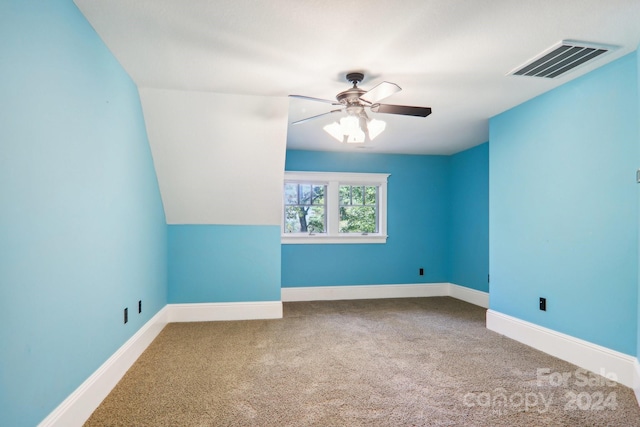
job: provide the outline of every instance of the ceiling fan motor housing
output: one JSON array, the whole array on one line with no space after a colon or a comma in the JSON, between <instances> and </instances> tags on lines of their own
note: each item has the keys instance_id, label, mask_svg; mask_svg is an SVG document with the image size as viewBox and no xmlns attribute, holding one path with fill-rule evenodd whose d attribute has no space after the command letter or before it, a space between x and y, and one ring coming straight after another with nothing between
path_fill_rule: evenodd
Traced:
<instances>
[{"instance_id":1,"label":"ceiling fan motor housing","mask_svg":"<svg viewBox=\"0 0 640 427\"><path fill-rule=\"evenodd\" d=\"M354 87L340 93L335 97L339 102L346 105L362 105L362 101L360 99L361 96L366 93L366 91L356 87Z\"/></svg>"}]
</instances>

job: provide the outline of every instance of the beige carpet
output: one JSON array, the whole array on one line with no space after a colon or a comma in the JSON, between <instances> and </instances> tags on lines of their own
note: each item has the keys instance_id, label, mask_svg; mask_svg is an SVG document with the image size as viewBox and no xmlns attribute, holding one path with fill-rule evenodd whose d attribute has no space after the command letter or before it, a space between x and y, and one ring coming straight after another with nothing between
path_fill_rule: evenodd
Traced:
<instances>
[{"instance_id":1,"label":"beige carpet","mask_svg":"<svg viewBox=\"0 0 640 427\"><path fill-rule=\"evenodd\" d=\"M284 319L271 320L168 324L87 422L86 426L489 426L640 426L640 410L631 389L617 384L606 384L605 379L485 329L485 310L450 297L403 299L284 303Z\"/></svg>"}]
</instances>

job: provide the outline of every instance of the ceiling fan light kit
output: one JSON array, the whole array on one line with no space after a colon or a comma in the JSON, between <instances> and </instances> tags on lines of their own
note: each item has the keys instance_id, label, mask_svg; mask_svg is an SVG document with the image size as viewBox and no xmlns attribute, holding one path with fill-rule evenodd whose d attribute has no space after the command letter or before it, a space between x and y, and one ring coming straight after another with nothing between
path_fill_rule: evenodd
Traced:
<instances>
[{"instance_id":1,"label":"ceiling fan light kit","mask_svg":"<svg viewBox=\"0 0 640 427\"><path fill-rule=\"evenodd\" d=\"M403 106L378 103L383 99L402 90L397 84L384 81L368 91L362 89L357 86L364 78L364 73L354 72L347 74L346 79L353 84L352 88L339 93L336 97L337 102L323 99L299 95L290 95L291 97L326 103L341 106L341 108L293 122L292 125L303 123L320 117L338 112L347 113L340 120L327 125L322 128L339 142L350 144L361 144L373 140L385 130L387 124L383 121L369 118L365 109L368 108L374 113L405 115L419 117L425 117L431 114L431 108L427 107Z\"/></svg>"},{"instance_id":2,"label":"ceiling fan light kit","mask_svg":"<svg viewBox=\"0 0 640 427\"><path fill-rule=\"evenodd\" d=\"M339 122L334 122L323 127L323 129L338 141L344 143L354 143L352 144L364 143L368 134L368 136L370 141L374 140L379 134L383 132L386 127L386 122L375 119L368 119L364 127L361 124L357 116L349 115L348 116L341 118Z\"/></svg>"}]
</instances>

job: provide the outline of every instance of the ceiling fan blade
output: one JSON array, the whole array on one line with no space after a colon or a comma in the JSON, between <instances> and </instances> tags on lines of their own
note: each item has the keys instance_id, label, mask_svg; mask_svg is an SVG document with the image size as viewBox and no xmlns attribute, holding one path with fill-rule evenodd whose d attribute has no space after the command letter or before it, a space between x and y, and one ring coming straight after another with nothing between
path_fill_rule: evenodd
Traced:
<instances>
[{"instance_id":1,"label":"ceiling fan blade","mask_svg":"<svg viewBox=\"0 0 640 427\"><path fill-rule=\"evenodd\" d=\"M360 99L370 104L374 104L389 96L402 90L397 84L384 81L377 85L368 91L360 97Z\"/></svg>"},{"instance_id":2,"label":"ceiling fan blade","mask_svg":"<svg viewBox=\"0 0 640 427\"><path fill-rule=\"evenodd\" d=\"M375 104L371 106L371 111L378 113L382 113L404 115L423 117L429 116L432 112L432 109L429 107L424 107L406 106L383 104Z\"/></svg>"},{"instance_id":3,"label":"ceiling fan blade","mask_svg":"<svg viewBox=\"0 0 640 427\"><path fill-rule=\"evenodd\" d=\"M317 98L307 96L299 95L289 95L289 97L297 98L302 99L313 101L328 103L334 105L342 105L342 104L336 101L329 100Z\"/></svg>"},{"instance_id":4,"label":"ceiling fan blade","mask_svg":"<svg viewBox=\"0 0 640 427\"><path fill-rule=\"evenodd\" d=\"M306 122L323 116L338 112L342 112L344 110L340 109L336 109L328 112L313 116L300 120L291 123L291 125L294 125Z\"/></svg>"}]
</instances>

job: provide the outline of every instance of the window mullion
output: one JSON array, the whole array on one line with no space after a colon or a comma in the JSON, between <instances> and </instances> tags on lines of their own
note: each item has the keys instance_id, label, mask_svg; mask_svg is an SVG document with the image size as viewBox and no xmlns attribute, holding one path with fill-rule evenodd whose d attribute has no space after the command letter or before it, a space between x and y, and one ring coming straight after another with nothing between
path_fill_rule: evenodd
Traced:
<instances>
[{"instance_id":1,"label":"window mullion","mask_svg":"<svg viewBox=\"0 0 640 427\"><path fill-rule=\"evenodd\" d=\"M337 237L339 229L339 181L331 181L327 183L327 198L326 202L327 224L328 235Z\"/></svg>"}]
</instances>

